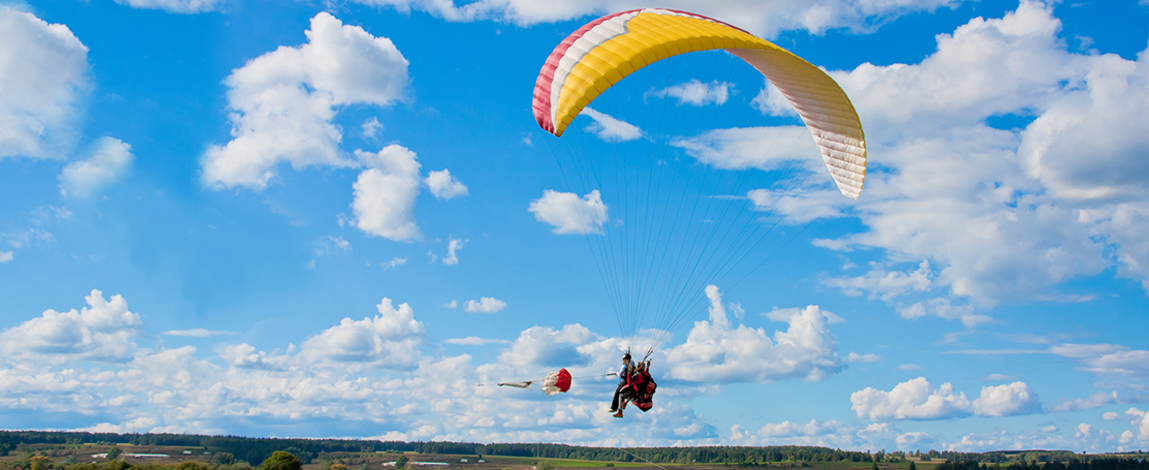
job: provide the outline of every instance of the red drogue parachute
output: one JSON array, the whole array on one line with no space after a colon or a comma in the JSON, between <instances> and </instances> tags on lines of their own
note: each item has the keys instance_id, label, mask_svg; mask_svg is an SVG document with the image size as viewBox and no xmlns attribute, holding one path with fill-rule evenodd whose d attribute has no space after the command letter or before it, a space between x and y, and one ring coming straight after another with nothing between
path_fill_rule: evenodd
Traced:
<instances>
[{"instance_id":1,"label":"red drogue parachute","mask_svg":"<svg viewBox=\"0 0 1149 470\"><path fill-rule=\"evenodd\" d=\"M544 381L542 389L548 395L554 395L561 392L567 392L571 385L571 375L565 368L558 371L550 373Z\"/></svg>"},{"instance_id":2,"label":"red drogue parachute","mask_svg":"<svg viewBox=\"0 0 1149 470\"><path fill-rule=\"evenodd\" d=\"M542 391L548 395L554 395L562 392L566 392L571 388L572 377L570 373L564 368L558 371L550 373L543 381ZM496 384L499 386L507 386L519 388L529 388L530 385L540 380L529 380L531 381L511 382L504 382Z\"/></svg>"}]
</instances>

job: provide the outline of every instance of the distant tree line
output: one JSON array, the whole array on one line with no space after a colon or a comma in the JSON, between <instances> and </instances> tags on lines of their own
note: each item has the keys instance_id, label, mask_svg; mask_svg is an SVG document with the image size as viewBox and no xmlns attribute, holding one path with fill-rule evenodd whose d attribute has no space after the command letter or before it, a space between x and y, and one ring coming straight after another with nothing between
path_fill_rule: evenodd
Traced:
<instances>
[{"instance_id":1,"label":"distant tree line","mask_svg":"<svg viewBox=\"0 0 1149 470\"><path fill-rule=\"evenodd\" d=\"M948 461L938 465L934 470L1149 470L1149 459L1139 458L1116 458L1108 456L1088 456L1071 454L1075 456L1070 458L1064 463L1060 461L1047 461L1040 465L1036 459L1029 463L1024 460L1016 461L1004 466L998 463L994 463L989 465L970 459L963 461ZM1076 457L1086 458L1086 460L1080 460Z\"/></svg>"},{"instance_id":2,"label":"distant tree line","mask_svg":"<svg viewBox=\"0 0 1149 470\"><path fill-rule=\"evenodd\" d=\"M284 451L275 451L256 468L246 462L236 460L231 454L223 453L214 454L210 463L186 461L171 465L147 461L131 463L118 459L121 453L119 447L114 447L108 452L106 461L102 463L76 462L70 457L60 464L45 455L45 451L39 451L40 456L25 452L15 461L0 462L0 470L302 470L302 463L296 456ZM396 470L402 470L401 466Z\"/></svg>"},{"instance_id":3,"label":"distant tree line","mask_svg":"<svg viewBox=\"0 0 1149 470\"><path fill-rule=\"evenodd\" d=\"M128 444L142 446L194 446L217 452L224 452L253 465L266 459L275 451L286 451L298 457L306 465L321 453L412 452L423 454L449 454L511 456L551 459L572 459L598 461L648 461L658 463L753 463L773 462L900 461L905 458L901 452L885 454L799 446L743 447L730 446L714 447L632 448L625 451L617 448L572 446L559 444L486 444L455 442L412 442L367 440L258 438L177 434L131 434L39 431L0 431L0 449L15 449L17 444Z\"/></svg>"},{"instance_id":4,"label":"distant tree line","mask_svg":"<svg viewBox=\"0 0 1149 470\"><path fill-rule=\"evenodd\" d=\"M743 446L683 447L657 447L624 449L604 447L587 447L556 444L488 444L480 446L475 453L492 455L601 461L646 461L657 463L755 464L767 462L835 462L840 461L863 462L873 461L877 454L820 447L792 446L751 447Z\"/></svg>"},{"instance_id":5,"label":"distant tree line","mask_svg":"<svg viewBox=\"0 0 1149 470\"><path fill-rule=\"evenodd\" d=\"M1080 459L1088 457L1068 451L1029 450L1031 451L995 451L979 453L956 452L946 451L941 452L931 451L931 457L943 459L948 462L1006 463L1015 462L1036 462L1040 463L1053 462L1068 462L1073 459Z\"/></svg>"},{"instance_id":6,"label":"distant tree line","mask_svg":"<svg viewBox=\"0 0 1149 470\"><path fill-rule=\"evenodd\" d=\"M752 466L770 462L905 462L908 457L923 461L946 460L934 470L1149 470L1149 467L1129 467L1125 459L1107 458L1117 463L1105 463L1103 458L1081 455L1066 451L1004 451L980 453L967 453L931 450L927 452L864 452L806 446L785 446L751 447L746 446L617 448L576 446L557 444L528 444L506 443L485 444L458 442L415 442L339 439L293 439L175 434L135 434L35 431L0 431L0 455L6 455L20 444L127 444L141 446L178 446L201 447L216 454L213 463L223 468L240 464L250 467L266 460L276 451L287 451L307 465L321 453L412 452L422 454L486 455L619 462L644 461L658 463L734 464ZM1001 464L1010 462L1009 466L994 465L987 468L984 464ZM1043 462L1062 466L1036 466ZM1132 459L1138 466L1145 459Z\"/></svg>"}]
</instances>

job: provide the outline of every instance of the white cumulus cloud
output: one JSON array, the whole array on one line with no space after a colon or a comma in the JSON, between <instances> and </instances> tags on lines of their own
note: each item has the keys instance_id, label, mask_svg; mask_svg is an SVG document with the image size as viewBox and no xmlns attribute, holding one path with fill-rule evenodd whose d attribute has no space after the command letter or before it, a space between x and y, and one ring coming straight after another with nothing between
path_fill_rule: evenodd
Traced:
<instances>
[{"instance_id":1,"label":"white cumulus cloud","mask_svg":"<svg viewBox=\"0 0 1149 470\"><path fill-rule=\"evenodd\" d=\"M964 393L954 393L953 386L949 383L945 383L935 389L923 376L897 385L889 392L868 387L851 395L852 409L860 416L876 421L910 419L926 420L931 419L944 419L965 416L970 413L971 404Z\"/></svg>"},{"instance_id":2,"label":"white cumulus cloud","mask_svg":"<svg viewBox=\"0 0 1149 470\"><path fill-rule=\"evenodd\" d=\"M468 194L468 188L456 178L450 174L448 168L441 171L431 171L426 178L425 182L434 196L439 199L447 200Z\"/></svg>"},{"instance_id":3,"label":"white cumulus cloud","mask_svg":"<svg viewBox=\"0 0 1149 470\"><path fill-rule=\"evenodd\" d=\"M217 353L229 366L241 369L274 370L283 370L289 368L289 356L269 354L246 343L236 345L222 345L216 348Z\"/></svg>"},{"instance_id":4,"label":"white cumulus cloud","mask_svg":"<svg viewBox=\"0 0 1149 470\"><path fill-rule=\"evenodd\" d=\"M864 275L857 277L831 278L823 281L827 285L841 289L847 296L858 296L866 293L871 299L878 298L887 301L910 292L920 292L929 290L931 286L931 272L929 262L924 260L919 265L917 270L911 272L889 271L878 269L872 270Z\"/></svg>"},{"instance_id":5,"label":"white cumulus cloud","mask_svg":"<svg viewBox=\"0 0 1149 470\"><path fill-rule=\"evenodd\" d=\"M754 99L751 104L760 111L763 115L782 116L790 116L797 117L798 113L793 106L779 90L774 85L766 80L764 87Z\"/></svg>"},{"instance_id":6,"label":"white cumulus cloud","mask_svg":"<svg viewBox=\"0 0 1149 470\"><path fill-rule=\"evenodd\" d=\"M376 138L379 133L382 132L384 126L379 121L377 117L372 117L365 121L361 126L362 131L361 135L366 138L372 139Z\"/></svg>"},{"instance_id":7,"label":"white cumulus cloud","mask_svg":"<svg viewBox=\"0 0 1149 470\"><path fill-rule=\"evenodd\" d=\"M671 365L670 375L678 379L713 383L734 382L771 382L795 378L810 380L822 380L842 370L843 366L838 356L836 339L829 329L829 319L816 305L800 310L796 309L788 320L789 328L785 331L776 331L772 336L763 329L732 325L721 302L721 294L715 285L706 287L706 295L710 300L709 319L695 323L685 342L668 351L667 360Z\"/></svg>"},{"instance_id":8,"label":"white cumulus cloud","mask_svg":"<svg viewBox=\"0 0 1149 470\"><path fill-rule=\"evenodd\" d=\"M117 181L130 169L134 156L131 152L131 145L114 138L105 136L97 139L93 145L92 155L88 159L72 162L65 166L58 178L61 195L68 197L88 197Z\"/></svg>"},{"instance_id":9,"label":"white cumulus cloud","mask_svg":"<svg viewBox=\"0 0 1149 470\"><path fill-rule=\"evenodd\" d=\"M604 339L581 325L573 324L557 329L550 327L535 326L522 331L510 346L500 354L498 366L489 366L483 370L493 372L498 369L521 371L520 373L532 373L543 372L552 367L566 367L586 365L597 359L601 358L601 354L593 354L592 351L609 349L610 345L595 344ZM620 355L611 354L609 365L613 366Z\"/></svg>"},{"instance_id":10,"label":"white cumulus cloud","mask_svg":"<svg viewBox=\"0 0 1149 470\"><path fill-rule=\"evenodd\" d=\"M241 186L262 190L275 174L275 167L284 161L297 170L312 165L343 167L357 166L338 148L343 134L332 121L336 113L336 106L358 104L388 105L402 98L408 80L407 61L388 38L373 36L357 26L347 25L324 11L311 19L311 30L306 31L309 43L296 47L284 46L250 61L226 78L233 140L223 146L212 146L202 158L203 182L214 189Z\"/></svg>"},{"instance_id":11,"label":"white cumulus cloud","mask_svg":"<svg viewBox=\"0 0 1149 470\"><path fill-rule=\"evenodd\" d=\"M917 450L921 447L936 442L936 439L926 432L908 432L897 437L896 441L899 447L905 449L912 449Z\"/></svg>"},{"instance_id":12,"label":"white cumulus cloud","mask_svg":"<svg viewBox=\"0 0 1149 470\"><path fill-rule=\"evenodd\" d=\"M342 363L367 363L381 368L407 370L416 367L421 357L419 349L426 335L424 324L414 318L414 311L406 302L395 308L390 298L384 298L377 307L378 315L357 321L349 318L342 319L339 324L303 342L299 355L307 360L328 361Z\"/></svg>"},{"instance_id":13,"label":"white cumulus cloud","mask_svg":"<svg viewBox=\"0 0 1149 470\"><path fill-rule=\"evenodd\" d=\"M846 427L843 423L833 420L820 422L816 420L811 420L810 422L803 424L787 421L777 424L766 424L759 430L758 435L767 437L819 436L839 432Z\"/></svg>"},{"instance_id":14,"label":"white cumulus cloud","mask_svg":"<svg viewBox=\"0 0 1149 470\"><path fill-rule=\"evenodd\" d=\"M686 439L696 442L730 443L689 406L691 396L720 393L720 384L664 385L650 414L642 415L675 424L651 427L649 420L618 422L605 413L602 390L609 390L616 378L594 376L617 369L619 357L636 338L604 337L580 325L536 326L525 329L511 342L475 337L453 338L442 342L455 345L496 345L498 357L480 364L469 355L421 354L428 333L410 307L383 300L376 314L360 320L344 319L295 345L289 336L268 352L247 343L214 345L209 352L191 346L146 348L117 337L128 349L125 361L95 361L84 353L35 353L16 355L0 350L0 409L5 413L53 413L69 415L70 429L126 430L204 433L226 428L245 433L255 429L295 435L309 432L328 435L365 428L385 439L409 440L470 437L493 442L535 442L552 440L602 446L608 441L669 445ZM834 420L767 424L755 433L733 428L729 438L736 445L814 445L859 449L912 448L915 442L932 443L930 435L905 432L888 423L850 424ZM493 386L496 382L540 379L561 367L570 368L581 384L555 400L540 400L539 390L514 390ZM665 351L655 351L655 375L673 381L670 371L676 366ZM0 347L6 347L12 334L28 337L22 326L4 333ZM117 331L142 331L137 319L123 322ZM810 309L783 309L771 317L802 315ZM1013 442L974 436L969 442ZM108 309L126 313L126 307ZM1027 437L1023 443L1041 443Z\"/></svg>"},{"instance_id":15,"label":"white cumulus cloud","mask_svg":"<svg viewBox=\"0 0 1149 470\"><path fill-rule=\"evenodd\" d=\"M814 419L806 423L798 423L787 421L780 423L767 423L756 434L750 435L744 432L736 425L730 440L740 445L775 446L780 445L815 446L835 448L870 449L911 448L907 442L912 442L915 436L924 442L930 441L929 435L921 432L919 437L912 433L905 433L888 423L873 423L861 426L853 425L834 420L822 421Z\"/></svg>"},{"instance_id":16,"label":"white cumulus cloud","mask_svg":"<svg viewBox=\"0 0 1149 470\"><path fill-rule=\"evenodd\" d=\"M1149 172L1143 157L1149 141L1142 129L1149 124L1149 54L1142 52L1133 61L1111 54L1071 53L1059 35L1062 25L1050 3L1025 0L1001 18L975 18L949 34L938 35L936 51L917 64L862 65L850 71L830 72L850 96L867 126L868 148L894 171L867 178L867 189L857 208L866 230L839 240L839 248L865 247L885 249L891 260L926 259L937 276L930 279L936 288L946 288L950 297L937 305L919 302L903 310L904 317L933 315L958 319L970 327L989 320L974 311L1004 302L1074 298L1059 295L1056 288L1071 279L1095 275L1116 264L1119 274L1139 278L1149 290L1149 248L1140 234L1149 228L1149 209L1144 202ZM1012 116L1033 121L1013 130L990 126L994 116ZM936 307L959 306L965 312Z\"/></svg>"},{"instance_id":17,"label":"white cumulus cloud","mask_svg":"<svg viewBox=\"0 0 1149 470\"><path fill-rule=\"evenodd\" d=\"M1131 408L1125 412L1126 416L1131 418L1131 423L1136 427L1138 438L1143 441L1149 440L1149 412L1139 410L1138 408Z\"/></svg>"},{"instance_id":18,"label":"white cumulus cloud","mask_svg":"<svg viewBox=\"0 0 1149 470\"><path fill-rule=\"evenodd\" d=\"M375 153L356 151L356 155L370 168L361 172L353 186L354 198L351 206L356 217L355 226L370 235L401 241L419 237L421 233L414 220L414 207L420 184L420 165L417 161L415 153L402 146L392 144Z\"/></svg>"},{"instance_id":19,"label":"white cumulus cloud","mask_svg":"<svg viewBox=\"0 0 1149 470\"><path fill-rule=\"evenodd\" d=\"M659 5L666 8L690 11L731 23L765 37L771 37L782 31L798 29L818 34L830 29L845 28L857 31L866 31L889 20L914 12L926 12L960 3L955 0L893 0L784 0L765 3L754 0L734 0L719 2L693 2L689 0L672 0ZM400 11L418 10L427 12L449 21L465 21L488 20L511 22L523 25L571 20L590 15L601 15L613 12L648 7L650 4L634 0L600 0L557 2L542 0L487 0L476 2L462 2L435 0L355 0L362 4L393 7Z\"/></svg>"},{"instance_id":20,"label":"white cumulus cloud","mask_svg":"<svg viewBox=\"0 0 1149 470\"><path fill-rule=\"evenodd\" d=\"M889 392L868 387L851 395L852 408L858 415L875 421L900 420L931 420L956 418L976 414L980 416L1015 416L1042 412L1042 406L1035 392L1023 382L983 387L978 398L971 402L963 392L956 392L949 382L935 388L923 376L908 381L900 383Z\"/></svg>"},{"instance_id":21,"label":"white cumulus cloud","mask_svg":"<svg viewBox=\"0 0 1149 470\"><path fill-rule=\"evenodd\" d=\"M973 411L977 414L983 416L1011 416L1038 413L1042 412L1042 405L1036 394L1026 383L1018 381L1010 384L982 387L979 398L973 401Z\"/></svg>"},{"instance_id":22,"label":"white cumulus cloud","mask_svg":"<svg viewBox=\"0 0 1149 470\"><path fill-rule=\"evenodd\" d=\"M117 294L106 300L100 290L92 290L85 300L88 305L79 311L74 309L63 312L50 309L43 312L41 316L27 321L0 334L0 347L7 355L36 355L44 357L75 357L114 362L129 360L136 347L132 340L140 331L142 323L138 314L129 311L127 301Z\"/></svg>"},{"instance_id":23,"label":"white cumulus cloud","mask_svg":"<svg viewBox=\"0 0 1149 470\"><path fill-rule=\"evenodd\" d=\"M1081 86L1068 90L1031 124L1025 129L1019 155L1029 176L1039 179L1058 197L1068 200L1143 200L1148 194L1143 183L1149 176L1149 165L1144 157L1149 144L1149 137L1143 131L1149 123L1149 53L1143 50L1135 63L1111 54L1090 58ZM1092 158L1084 159L1080 156L1089 154Z\"/></svg>"},{"instance_id":24,"label":"white cumulus cloud","mask_svg":"<svg viewBox=\"0 0 1149 470\"><path fill-rule=\"evenodd\" d=\"M934 316L948 320L960 320L966 327L972 327L993 321L991 317L976 312L973 306L968 304L960 305L953 305L953 299L947 298L936 298L922 302L918 302L908 306L898 306L896 309L903 318L910 319L920 318L926 316Z\"/></svg>"},{"instance_id":25,"label":"white cumulus cloud","mask_svg":"<svg viewBox=\"0 0 1149 470\"><path fill-rule=\"evenodd\" d=\"M66 25L48 23L27 12L19 11L7 5L0 5L0 30L5 38L0 43L0 93L0 156L59 157L68 152L75 137L74 126L78 120L80 111L80 99L89 86L87 48Z\"/></svg>"},{"instance_id":26,"label":"white cumulus cloud","mask_svg":"<svg viewBox=\"0 0 1149 470\"><path fill-rule=\"evenodd\" d=\"M535 215L536 220L553 226L552 232L558 234L579 234L602 233L602 226L608 219L608 208L603 202L599 190L594 190L580 198L576 193L565 193L552 190L546 190L541 198L531 202L527 210Z\"/></svg>"},{"instance_id":27,"label":"white cumulus cloud","mask_svg":"<svg viewBox=\"0 0 1149 470\"><path fill-rule=\"evenodd\" d=\"M480 313L495 313L505 309L507 305L505 302L492 297L482 297L479 301L471 300L466 301L464 305L467 312Z\"/></svg>"}]
</instances>

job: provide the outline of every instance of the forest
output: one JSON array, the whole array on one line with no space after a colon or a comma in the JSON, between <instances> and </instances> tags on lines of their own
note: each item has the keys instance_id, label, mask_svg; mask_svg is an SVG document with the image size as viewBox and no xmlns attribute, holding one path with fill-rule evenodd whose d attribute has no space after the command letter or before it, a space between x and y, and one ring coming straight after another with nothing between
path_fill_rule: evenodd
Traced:
<instances>
[{"instance_id":1,"label":"forest","mask_svg":"<svg viewBox=\"0 0 1149 470\"><path fill-rule=\"evenodd\" d=\"M881 451L874 453L804 446L741 447L731 446L701 447L659 447L622 449L605 447L591 447L538 443L499 443L485 444L458 442L412 442L371 440L264 438L175 434L131 434L39 431L0 431L0 455L5 455L19 444L126 444L142 446L192 446L233 455L236 459L257 465L277 450L287 451L298 457L306 465L322 453L412 452L422 454L486 455L620 462L642 460L658 463L714 463L797 462L867 462L876 461L895 462L904 461L906 455L901 452L885 453Z\"/></svg>"},{"instance_id":2,"label":"forest","mask_svg":"<svg viewBox=\"0 0 1149 470\"><path fill-rule=\"evenodd\" d=\"M1030 463L1023 460L1013 462L1003 466L999 463L994 463L989 465L972 460L960 461L947 461L937 466L933 470L1149 470L1149 460L1142 458L1115 458L1108 456L1095 456L1084 460L1074 457L1065 462L1058 460L1048 460L1043 464L1038 464L1036 459Z\"/></svg>"},{"instance_id":3,"label":"forest","mask_svg":"<svg viewBox=\"0 0 1149 470\"><path fill-rule=\"evenodd\" d=\"M699 464L753 466L774 462L808 463L841 462L898 463L910 460L920 462L944 461L933 470L1149 470L1149 464L1139 452L1118 458L1114 456L1077 454L1067 451L1003 451L979 453L964 453L932 450L925 452L864 452L808 446L778 446L648 447L628 448L592 447L539 443L510 443L416 442L340 439L266 438L177 434L133 434L39 431L0 431L0 456L6 456L22 445L34 445L40 451L80 444L100 445L171 446L196 447L214 455L209 463L221 468L258 466L276 451L288 451L306 465L321 455L389 452L402 453L521 457L609 462L646 462L664 464ZM21 470L34 470L25 465Z\"/></svg>"}]
</instances>

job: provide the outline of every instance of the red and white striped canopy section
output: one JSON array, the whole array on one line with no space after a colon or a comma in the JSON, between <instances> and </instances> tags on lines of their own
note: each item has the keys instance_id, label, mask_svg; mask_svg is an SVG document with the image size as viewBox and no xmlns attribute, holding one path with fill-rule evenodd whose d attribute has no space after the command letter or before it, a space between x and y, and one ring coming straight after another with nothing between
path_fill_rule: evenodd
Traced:
<instances>
[{"instance_id":1,"label":"red and white striped canopy section","mask_svg":"<svg viewBox=\"0 0 1149 470\"><path fill-rule=\"evenodd\" d=\"M788 100L802 118L814 139L832 176L843 195L856 199L860 194L864 181L867 156L864 133L856 111L846 94L830 76L814 65L776 45L733 26L704 16L673 10L647 8L611 14L587 24L569 36L551 53L537 80L533 100L533 110L539 125L558 137L580 112L604 91L635 71L660 60L690 52L723 49L747 62L765 76Z\"/></svg>"}]
</instances>

